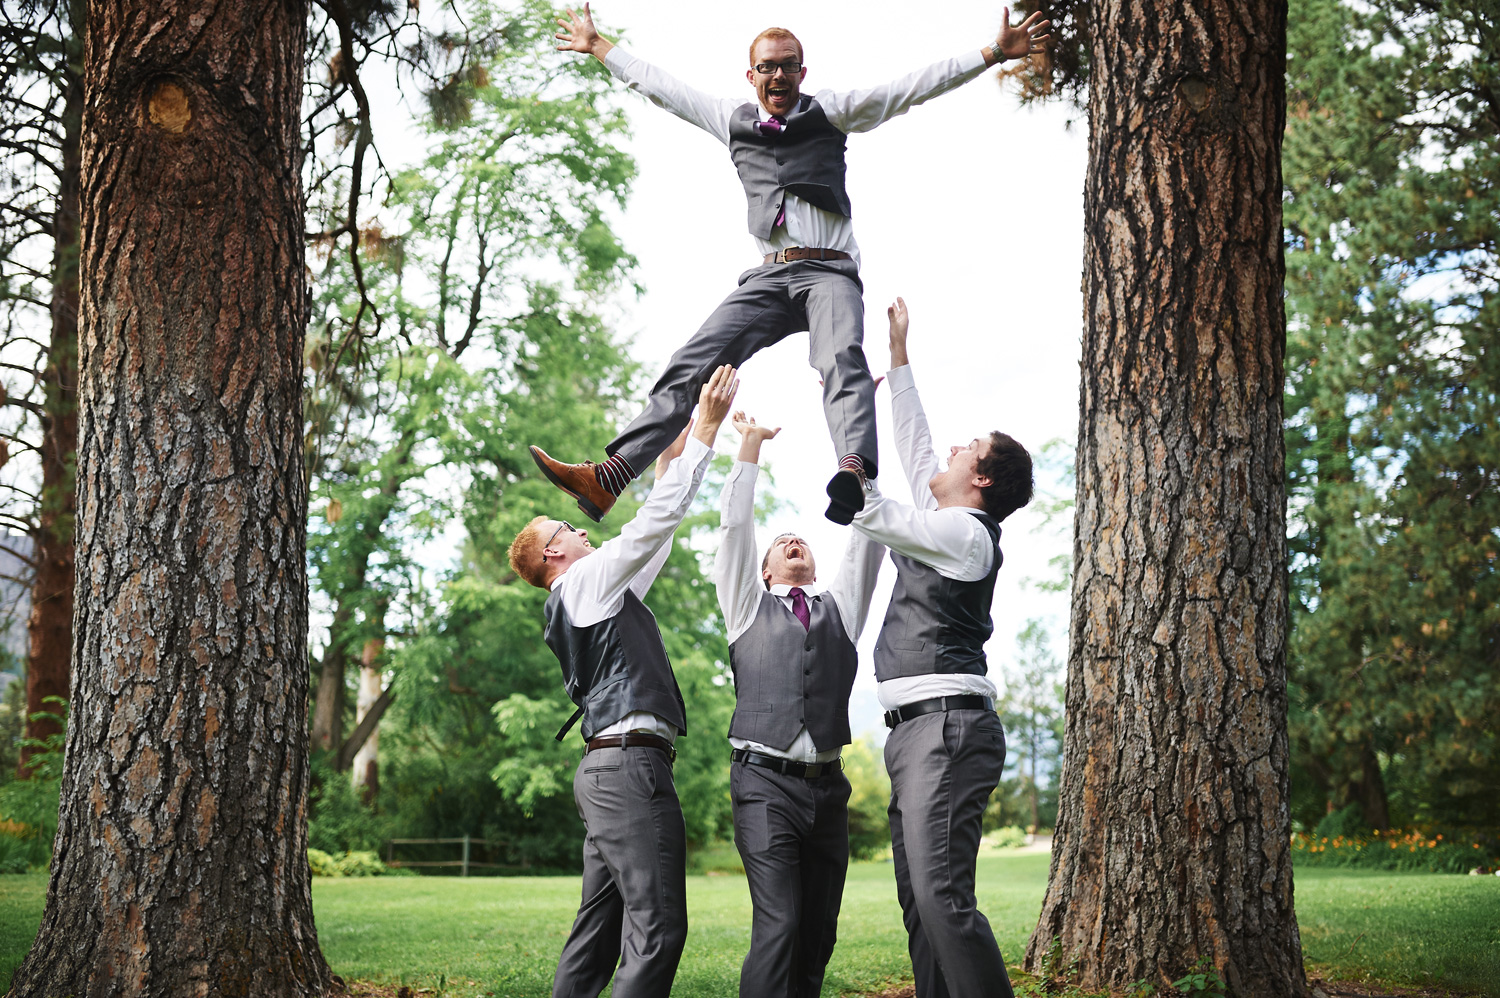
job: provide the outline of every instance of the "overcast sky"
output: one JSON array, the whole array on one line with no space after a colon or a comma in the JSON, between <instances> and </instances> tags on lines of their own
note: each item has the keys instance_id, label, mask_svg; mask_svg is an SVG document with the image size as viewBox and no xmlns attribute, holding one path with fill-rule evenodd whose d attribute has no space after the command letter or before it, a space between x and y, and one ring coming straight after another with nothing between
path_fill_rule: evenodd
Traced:
<instances>
[{"instance_id":1,"label":"overcast sky","mask_svg":"<svg viewBox=\"0 0 1500 998\"><path fill-rule=\"evenodd\" d=\"M1084 176L1087 134L1075 111L1061 106L1021 108L1013 91L985 75L868 133L850 136L848 186L861 254L867 318L866 354L877 375L888 368L886 305L900 294L912 312L909 355L939 450L996 428L1011 433L1035 452L1050 438L1076 439ZM592 8L606 37L623 28L625 48L711 95L754 99L745 75L750 39L772 23L792 30L804 44L806 93L867 87L994 41L1002 15L1000 4L959 1L928 12L909 3L806 2L773 11L761 6L606 0ZM626 92L639 178L617 231L639 261L645 297L625 302L617 320L653 374L734 286L738 274L759 262L746 226L744 196L725 147L707 133ZM781 496L796 507L767 524L762 541L788 530L801 533L831 573L848 533L823 519L823 488L834 465L815 372L807 365L807 335L798 333L745 364L739 403L761 422L785 427L763 450ZM1014 657L1014 637L1029 616L1049 616L1059 658L1066 652L1066 597L1037 595L1021 587L1022 578L1046 576L1048 558L1070 550L1065 534L1039 529L1039 518L1023 509L1003 524L1004 564L996 587L991 673ZM895 573L887 563L861 649L855 729L875 724L870 653ZM883 385L876 400L881 426L882 490L898 499L910 498L889 433L889 397ZM721 451L738 440L726 430Z\"/></svg>"}]
</instances>

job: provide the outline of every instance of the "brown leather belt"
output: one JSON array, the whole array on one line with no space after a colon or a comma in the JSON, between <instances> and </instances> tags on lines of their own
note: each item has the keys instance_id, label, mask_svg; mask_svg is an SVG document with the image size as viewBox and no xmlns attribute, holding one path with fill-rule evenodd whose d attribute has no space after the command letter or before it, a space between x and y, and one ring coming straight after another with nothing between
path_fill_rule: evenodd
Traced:
<instances>
[{"instance_id":1,"label":"brown leather belt","mask_svg":"<svg viewBox=\"0 0 1500 998\"><path fill-rule=\"evenodd\" d=\"M655 748L665 751L669 757L669 761L675 761L676 753L673 744L665 738L654 734L639 732L630 732L624 734L597 737L587 742L585 754L604 748L625 748L636 746Z\"/></svg>"},{"instance_id":2,"label":"brown leather belt","mask_svg":"<svg viewBox=\"0 0 1500 998\"><path fill-rule=\"evenodd\" d=\"M848 260L853 258L846 252L828 249L797 247L791 247L766 255L763 262L767 264L793 262L803 260Z\"/></svg>"}]
</instances>

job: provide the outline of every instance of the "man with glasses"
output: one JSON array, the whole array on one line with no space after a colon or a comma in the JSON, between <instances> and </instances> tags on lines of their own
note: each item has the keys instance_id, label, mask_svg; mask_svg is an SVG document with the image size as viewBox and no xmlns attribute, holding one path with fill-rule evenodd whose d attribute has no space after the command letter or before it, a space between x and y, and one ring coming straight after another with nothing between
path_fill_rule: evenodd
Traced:
<instances>
[{"instance_id":1,"label":"man with glasses","mask_svg":"<svg viewBox=\"0 0 1500 998\"><path fill-rule=\"evenodd\" d=\"M833 948L849 855L847 807L851 787L842 772L841 748L851 740L847 708L858 662L855 644L867 617L885 547L853 531L834 581L826 592L815 592L816 564L807 542L795 533L776 537L762 558L757 558L754 526L754 494L761 443L779 434L737 411L732 423L742 436L738 459L722 490L721 542L713 574L725 619L737 703L728 733L732 748L731 793L736 843L743 861L753 905L752 937L740 978L740 998L812 998L820 994L825 969Z\"/></svg>"},{"instance_id":2,"label":"man with glasses","mask_svg":"<svg viewBox=\"0 0 1500 998\"><path fill-rule=\"evenodd\" d=\"M911 506L870 491L854 530L889 548L898 576L873 654L879 696L890 732L884 751L892 795L889 810L895 880L909 941L917 998L1011 998L1012 991L995 937L975 899L975 875L983 812L1002 773L1006 751L1004 730L995 710L996 689L988 677L984 645L993 632L991 605L1000 564L1000 522L1033 498L1033 468L1028 451L1012 437L996 431L952 447L941 471L907 356L908 311L900 297L889 308L891 410L896 447L914 499Z\"/></svg>"},{"instance_id":3,"label":"man with glasses","mask_svg":"<svg viewBox=\"0 0 1500 998\"><path fill-rule=\"evenodd\" d=\"M1042 51L1049 22L1034 12L1019 26L1010 26L1008 7L996 42L867 91L800 93L807 71L800 42L785 28L767 28L752 42L747 77L757 100L713 99L627 53L597 33L587 4L560 22L559 49L591 54L631 89L718 138L727 146L747 196L749 230L764 261L740 276L739 285L675 355L651 391L646 409L606 449L606 461L564 465L533 446L532 455L547 478L577 499L583 512L597 520L607 513L624 487L684 425L696 388L718 363L741 364L760 349L804 328L810 332L810 362L823 378L823 400L838 467L828 484L828 519L846 525L863 506L863 482L878 473L873 383L863 352L863 310L858 248L852 230L852 210L844 184L847 133L867 131L921 103L977 77L988 66ZM693 252L692 222L685 222L684 252Z\"/></svg>"},{"instance_id":4,"label":"man with glasses","mask_svg":"<svg viewBox=\"0 0 1500 998\"><path fill-rule=\"evenodd\" d=\"M733 367L720 366L701 389L696 427L682 433L658 460L656 483L644 504L617 537L594 549L585 531L566 522L536 516L515 538L509 552L511 566L524 581L547 590L544 639L560 660L566 691L578 709L558 734L559 741L581 716L586 750L574 776L574 798L586 829L583 856L582 902L560 958L552 993L559 998L594 998L614 978L613 994L641 998L668 996L686 936L684 821L672 778L675 738L686 731L685 708L655 620L642 600L670 553L673 534L695 498L712 454L713 443L739 385Z\"/></svg>"}]
</instances>

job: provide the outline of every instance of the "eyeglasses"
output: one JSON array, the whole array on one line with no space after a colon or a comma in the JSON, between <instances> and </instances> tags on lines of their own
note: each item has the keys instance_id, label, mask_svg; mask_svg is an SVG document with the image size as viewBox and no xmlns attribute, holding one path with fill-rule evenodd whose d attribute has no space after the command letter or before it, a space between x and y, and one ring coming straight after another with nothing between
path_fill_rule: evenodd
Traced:
<instances>
[{"instance_id":1,"label":"eyeglasses","mask_svg":"<svg viewBox=\"0 0 1500 998\"><path fill-rule=\"evenodd\" d=\"M565 529L571 532L577 529L566 520L560 521L560 525L543 546L543 552L542 559L545 564L547 557L545 554L545 549L551 546L556 537Z\"/></svg>"},{"instance_id":2,"label":"eyeglasses","mask_svg":"<svg viewBox=\"0 0 1500 998\"><path fill-rule=\"evenodd\" d=\"M789 76L799 73L802 68L801 60L790 60L780 63L767 62L755 64L753 68L759 75L774 76L778 68Z\"/></svg>"}]
</instances>

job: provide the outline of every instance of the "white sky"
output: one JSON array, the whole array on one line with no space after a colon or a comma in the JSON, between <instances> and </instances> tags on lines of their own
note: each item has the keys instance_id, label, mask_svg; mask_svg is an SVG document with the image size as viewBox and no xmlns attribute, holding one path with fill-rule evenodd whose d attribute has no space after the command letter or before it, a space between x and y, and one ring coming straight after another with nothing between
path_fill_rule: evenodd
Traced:
<instances>
[{"instance_id":1,"label":"white sky","mask_svg":"<svg viewBox=\"0 0 1500 998\"><path fill-rule=\"evenodd\" d=\"M888 368L885 305L901 294L912 312L909 354L939 450L996 428L1012 434L1035 452L1050 438L1076 439L1080 348L1083 174L1087 132L1076 111L1058 105L1025 109L988 74L868 133L849 138L848 185L862 261L867 317L866 354L877 375ZM802 40L808 72L803 92L874 85L994 40L1002 16L1000 4L964 0L943 5L941 16L920 17L909 2L806 2L781 10L640 0L604 0L592 9L605 35L623 28L626 48L708 94L754 98L744 76L750 39L772 23L790 29ZM744 196L725 147L706 133L626 92L639 178L617 231L638 260L646 296L626 303L617 321L654 374L759 258L745 227ZM739 404L760 421L785 429L762 449L781 496L797 507L767 524L761 546L782 531L799 531L831 574L848 532L823 519L823 488L834 465L815 372L807 365L807 336L798 333L744 366ZM990 650L992 675L1013 655L1014 637L1029 616L1050 617L1057 656L1065 655L1067 598L1023 591L1021 579L1048 575L1047 559L1070 549L1068 536L1038 528L1040 518L1024 509L1006 520ZM857 732L878 726L870 654L895 573L887 563L864 636L852 719ZM882 490L899 499L910 498L888 430L889 395L880 388ZM737 436L726 430L720 450L737 447Z\"/></svg>"}]
</instances>

